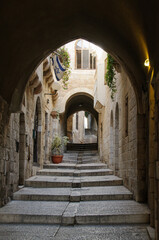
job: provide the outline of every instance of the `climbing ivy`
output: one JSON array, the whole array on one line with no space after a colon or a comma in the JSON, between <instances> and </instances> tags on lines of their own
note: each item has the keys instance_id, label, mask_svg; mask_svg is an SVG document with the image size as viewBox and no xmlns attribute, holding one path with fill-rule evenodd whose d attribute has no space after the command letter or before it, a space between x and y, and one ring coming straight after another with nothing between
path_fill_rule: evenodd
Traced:
<instances>
[{"instance_id":1,"label":"climbing ivy","mask_svg":"<svg viewBox=\"0 0 159 240\"><path fill-rule=\"evenodd\" d=\"M89 114L89 112L85 111L85 117L88 118Z\"/></svg>"},{"instance_id":2,"label":"climbing ivy","mask_svg":"<svg viewBox=\"0 0 159 240\"><path fill-rule=\"evenodd\" d=\"M70 56L68 52L65 47L62 47L58 49L57 52L59 55L60 60L62 64L63 64L66 70L64 73L62 80L62 85L64 89L68 89L68 82L71 71L70 70Z\"/></svg>"},{"instance_id":3,"label":"climbing ivy","mask_svg":"<svg viewBox=\"0 0 159 240\"><path fill-rule=\"evenodd\" d=\"M108 53L107 60L107 70L105 75L105 79L106 83L111 90L111 99L114 100L114 95L117 89L116 88L116 82L115 73L116 75L115 70L114 65L113 65L115 62L111 55L109 54Z\"/></svg>"}]
</instances>

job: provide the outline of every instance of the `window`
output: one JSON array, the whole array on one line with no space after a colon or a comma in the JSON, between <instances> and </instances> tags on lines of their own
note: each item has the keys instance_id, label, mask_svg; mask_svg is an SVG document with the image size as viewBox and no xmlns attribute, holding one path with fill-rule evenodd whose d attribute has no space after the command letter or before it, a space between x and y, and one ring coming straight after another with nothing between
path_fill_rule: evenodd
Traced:
<instances>
[{"instance_id":1,"label":"window","mask_svg":"<svg viewBox=\"0 0 159 240\"><path fill-rule=\"evenodd\" d=\"M76 47L76 68L79 69L96 69L96 56L94 52L90 49L90 45L89 42L88 42L84 40L79 40L78 42L77 40Z\"/></svg>"},{"instance_id":2,"label":"window","mask_svg":"<svg viewBox=\"0 0 159 240\"><path fill-rule=\"evenodd\" d=\"M128 94L125 98L125 137L129 136L128 135Z\"/></svg>"}]
</instances>

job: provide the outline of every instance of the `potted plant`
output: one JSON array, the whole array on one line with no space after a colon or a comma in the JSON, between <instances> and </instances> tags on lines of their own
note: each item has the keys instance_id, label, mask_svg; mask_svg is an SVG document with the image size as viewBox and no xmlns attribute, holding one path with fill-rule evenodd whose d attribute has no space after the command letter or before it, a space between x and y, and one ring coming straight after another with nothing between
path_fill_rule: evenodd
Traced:
<instances>
[{"instance_id":1,"label":"potted plant","mask_svg":"<svg viewBox=\"0 0 159 240\"><path fill-rule=\"evenodd\" d=\"M66 136L60 137L62 136L56 135L55 136L53 139L52 146L51 150L52 148L52 162L54 163L58 163L62 162L63 156L64 146L66 146L68 142L68 137Z\"/></svg>"}]
</instances>

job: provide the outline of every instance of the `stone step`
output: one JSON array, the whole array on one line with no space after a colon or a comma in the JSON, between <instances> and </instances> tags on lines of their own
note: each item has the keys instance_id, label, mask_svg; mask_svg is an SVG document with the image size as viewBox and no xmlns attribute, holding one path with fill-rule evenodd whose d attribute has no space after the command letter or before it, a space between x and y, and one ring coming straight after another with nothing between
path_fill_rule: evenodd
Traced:
<instances>
[{"instance_id":1,"label":"stone step","mask_svg":"<svg viewBox=\"0 0 159 240\"><path fill-rule=\"evenodd\" d=\"M103 176L84 176L80 177L62 176L42 176L38 175L30 178L25 181L25 186L28 187L38 187L42 188L55 187L69 187L78 188L92 186L111 186L122 185L123 181L122 179L113 175Z\"/></svg>"},{"instance_id":2,"label":"stone step","mask_svg":"<svg viewBox=\"0 0 159 240\"><path fill-rule=\"evenodd\" d=\"M115 240L150 240L147 231L147 225L143 224L133 225L110 225L104 226L106 225L82 225L64 226L48 224L20 224L0 224L0 239L3 240L60 240Z\"/></svg>"},{"instance_id":3,"label":"stone step","mask_svg":"<svg viewBox=\"0 0 159 240\"><path fill-rule=\"evenodd\" d=\"M149 223L150 212L147 206L143 204L138 203L132 200L127 200L123 201L117 200L119 201L94 201L73 203L56 201L11 201L5 206L0 209L0 223L21 223L54 224L70 225L77 224L87 224L91 225L106 224L143 224Z\"/></svg>"},{"instance_id":4,"label":"stone step","mask_svg":"<svg viewBox=\"0 0 159 240\"><path fill-rule=\"evenodd\" d=\"M74 176L78 177L83 176L97 176L112 175L113 173L113 171L109 169L100 169L84 170L67 169L43 169L39 171L38 170L37 175L50 176Z\"/></svg>"},{"instance_id":5,"label":"stone step","mask_svg":"<svg viewBox=\"0 0 159 240\"><path fill-rule=\"evenodd\" d=\"M127 200L132 199L133 196L132 193L123 186L113 186L109 187L95 187L79 188L81 189L75 188L32 188L26 187L13 194L13 200L19 200L38 201L90 201L99 200L97 201L104 200Z\"/></svg>"},{"instance_id":6,"label":"stone step","mask_svg":"<svg viewBox=\"0 0 159 240\"><path fill-rule=\"evenodd\" d=\"M80 152L74 151L68 151L64 153L64 155L77 156L89 156L87 155L92 156L94 156L99 155L98 150L94 150L88 151L89 150L85 151L78 151Z\"/></svg>"},{"instance_id":7,"label":"stone step","mask_svg":"<svg viewBox=\"0 0 159 240\"><path fill-rule=\"evenodd\" d=\"M93 160L89 159L81 159L73 160L67 159L63 159L62 162L65 163L74 163L79 164L80 163L84 164L91 163L99 163L99 159L91 159Z\"/></svg>"},{"instance_id":8,"label":"stone step","mask_svg":"<svg viewBox=\"0 0 159 240\"><path fill-rule=\"evenodd\" d=\"M71 203L68 205L63 215L62 222L65 225L77 223L76 224L90 224L96 225L101 224L128 224L132 223L134 224L145 223L149 223L150 217L150 211L146 205L138 203L132 200L128 200L122 201L118 200L120 201L91 201L87 202Z\"/></svg>"},{"instance_id":9,"label":"stone step","mask_svg":"<svg viewBox=\"0 0 159 240\"><path fill-rule=\"evenodd\" d=\"M98 200L96 201L105 200L131 200L133 197L132 193L127 189L123 186L106 186L102 187L97 186L99 187L85 187L81 188L80 195L80 201L93 201ZM73 201L75 198L77 194L76 193L77 189L76 191L72 192L70 200Z\"/></svg>"},{"instance_id":10,"label":"stone step","mask_svg":"<svg viewBox=\"0 0 159 240\"><path fill-rule=\"evenodd\" d=\"M103 163L99 163L101 162L97 163L93 163L85 164L67 163L53 164L44 164L44 169L55 169L60 168L75 169L81 170L92 169L104 169L102 168L106 169L107 167L107 165Z\"/></svg>"}]
</instances>

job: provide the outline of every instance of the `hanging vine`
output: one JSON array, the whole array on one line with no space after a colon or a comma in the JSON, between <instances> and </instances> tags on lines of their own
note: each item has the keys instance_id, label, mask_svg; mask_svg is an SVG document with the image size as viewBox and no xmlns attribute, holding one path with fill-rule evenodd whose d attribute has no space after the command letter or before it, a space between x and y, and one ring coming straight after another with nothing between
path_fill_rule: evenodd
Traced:
<instances>
[{"instance_id":1,"label":"hanging vine","mask_svg":"<svg viewBox=\"0 0 159 240\"><path fill-rule=\"evenodd\" d=\"M110 89L111 91L111 99L114 100L114 95L117 90L116 87L116 81L115 74L116 74L114 66L115 61L114 60L110 54L108 54L107 59L107 70L105 75L105 79L106 83Z\"/></svg>"},{"instance_id":2,"label":"hanging vine","mask_svg":"<svg viewBox=\"0 0 159 240\"><path fill-rule=\"evenodd\" d=\"M68 89L68 82L71 71L70 70L70 56L68 52L65 48L66 47L62 47L58 49L57 52L59 55L60 60L64 67L65 67L66 71L64 73L62 80L62 86L64 89Z\"/></svg>"}]
</instances>

